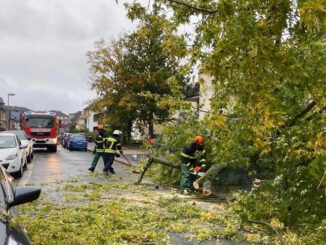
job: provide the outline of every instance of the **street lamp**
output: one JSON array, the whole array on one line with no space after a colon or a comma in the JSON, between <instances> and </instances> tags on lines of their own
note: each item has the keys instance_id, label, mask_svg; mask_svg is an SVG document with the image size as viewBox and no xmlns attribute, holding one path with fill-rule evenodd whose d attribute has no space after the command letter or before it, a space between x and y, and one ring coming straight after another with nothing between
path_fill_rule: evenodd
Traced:
<instances>
[{"instance_id":1,"label":"street lamp","mask_svg":"<svg viewBox=\"0 0 326 245\"><path fill-rule=\"evenodd\" d=\"M8 93L7 95L8 97L8 101L7 99L8 105L8 130L10 130L10 107L9 100L10 96L15 96L15 94L13 93Z\"/></svg>"}]
</instances>

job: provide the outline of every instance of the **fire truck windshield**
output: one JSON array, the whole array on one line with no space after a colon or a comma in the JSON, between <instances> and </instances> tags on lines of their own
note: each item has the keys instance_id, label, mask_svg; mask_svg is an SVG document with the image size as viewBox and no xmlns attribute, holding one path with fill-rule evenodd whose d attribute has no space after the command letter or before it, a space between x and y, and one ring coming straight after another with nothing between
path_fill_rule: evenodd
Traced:
<instances>
[{"instance_id":1,"label":"fire truck windshield","mask_svg":"<svg viewBox=\"0 0 326 245\"><path fill-rule=\"evenodd\" d=\"M29 117L27 121L27 126L30 128L40 128L38 127L47 128L53 128L54 126L54 118L52 117L37 117L39 118L33 117Z\"/></svg>"}]
</instances>

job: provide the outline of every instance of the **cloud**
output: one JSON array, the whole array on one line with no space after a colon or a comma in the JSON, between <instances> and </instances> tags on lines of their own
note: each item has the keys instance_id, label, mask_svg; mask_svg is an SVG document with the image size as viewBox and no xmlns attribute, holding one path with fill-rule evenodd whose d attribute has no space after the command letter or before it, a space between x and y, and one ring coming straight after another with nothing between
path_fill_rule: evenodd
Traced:
<instances>
[{"instance_id":1,"label":"cloud","mask_svg":"<svg viewBox=\"0 0 326 245\"><path fill-rule=\"evenodd\" d=\"M114 0L49 0L45 1L37 0L0 0L0 96L5 99L8 92L16 93L13 102L17 105L29 107L36 110L53 109L60 109L67 113L82 109L87 101L95 97L95 93L90 91L86 52L93 49L93 43L101 38L116 38L124 32L133 29L134 25L125 17L126 12L121 3L117 5Z\"/></svg>"}]
</instances>

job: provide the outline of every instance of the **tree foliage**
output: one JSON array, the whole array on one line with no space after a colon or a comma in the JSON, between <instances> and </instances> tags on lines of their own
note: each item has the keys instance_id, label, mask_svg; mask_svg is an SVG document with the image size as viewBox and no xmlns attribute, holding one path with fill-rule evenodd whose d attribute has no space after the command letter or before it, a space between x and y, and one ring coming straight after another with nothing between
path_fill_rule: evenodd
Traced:
<instances>
[{"instance_id":1,"label":"tree foliage","mask_svg":"<svg viewBox=\"0 0 326 245\"><path fill-rule=\"evenodd\" d=\"M194 30L195 36L191 53L194 60L200 59L203 72L214 78L214 96L212 100L212 114L208 115L204 125L208 134L211 161L222 164L247 166L255 176L269 180L265 183L264 191L258 191L248 197L242 204L246 219L252 217L271 220L272 216L276 216L289 227L297 227L304 222L311 232L318 226L324 226L326 214L325 204L326 181L323 177L326 170L325 161L325 110L326 72L324 68L326 63L325 40L325 3L319 0L293 1L264 0L238 1L209 1L203 0L191 1L160 1L173 11L173 20L176 25L191 23L195 16ZM221 108L225 110L224 127L214 127L216 117L220 117L218 113ZM267 199L260 205L267 195L273 202L268 203Z\"/></svg>"},{"instance_id":2,"label":"tree foliage","mask_svg":"<svg viewBox=\"0 0 326 245\"><path fill-rule=\"evenodd\" d=\"M153 121L160 122L168 120L171 114L169 107L165 106L166 101L172 101L171 97L182 96L180 92L185 84L185 71L180 64L181 59L186 55L186 46L183 38L175 35L175 29L169 22L164 14L159 14L160 7L154 4L152 10L148 12L145 8L138 4L126 5L129 18L134 21L138 21L138 26L136 30L130 34L126 34L117 42L106 45L104 41L101 41L96 44L96 50L88 53L89 61L93 75L92 88L98 92L100 99L94 102L94 106L106 108L110 122L114 121L117 123L129 122L129 128L131 121L136 121L142 125L149 125L149 134L153 134Z\"/></svg>"}]
</instances>

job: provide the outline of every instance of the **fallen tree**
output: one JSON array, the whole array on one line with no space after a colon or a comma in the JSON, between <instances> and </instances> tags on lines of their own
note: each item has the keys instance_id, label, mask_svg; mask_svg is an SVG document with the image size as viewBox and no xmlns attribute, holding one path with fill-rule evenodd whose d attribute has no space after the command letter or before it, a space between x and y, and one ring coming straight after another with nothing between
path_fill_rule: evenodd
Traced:
<instances>
[{"instance_id":1,"label":"fallen tree","mask_svg":"<svg viewBox=\"0 0 326 245\"><path fill-rule=\"evenodd\" d=\"M206 173L194 182L193 183L193 187L198 190L206 181L209 181L213 179L216 179L218 175L223 168L221 165L216 164L214 165L208 169Z\"/></svg>"},{"instance_id":2,"label":"fallen tree","mask_svg":"<svg viewBox=\"0 0 326 245\"><path fill-rule=\"evenodd\" d=\"M242 168L232 168L217 164L215 164L209 168L206 173L195 181L193 185L196 190L202 190L204 196L209 196L212 194L212 190L213 186L217 183L223 185L241 185L249 183L249 178L246 170ZM171 162L163 158L159 157L155 157L148 155L148 159L140 174L137 184L140 184L145 174L152 165L156 163L175 169L180 169L180 165Z\"/></svg>"},{"instance_id":3,"label":"fallen tree","mask_svg":"<svg viewBox=\"0 0 326 245\"><path fill-rule=\"evenodd\" d=\"M170 162L165 159L157 157L155 157L147 155L148 157L147 163L146 164L143 168L139 178L137 182L137 184L140 184L146 172L151 166L154 162L176 169L180 169L180 165Z\"/></svg>"}]
</instances>

